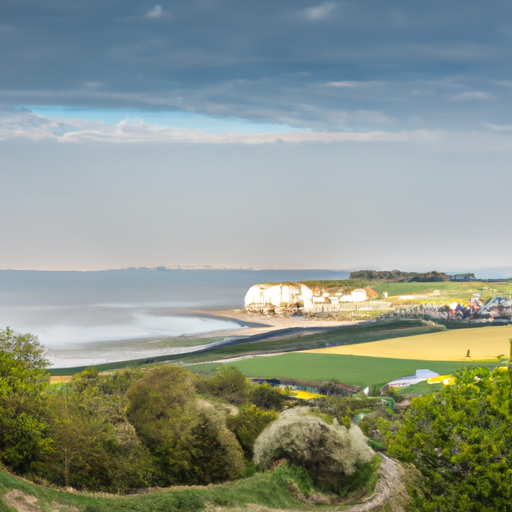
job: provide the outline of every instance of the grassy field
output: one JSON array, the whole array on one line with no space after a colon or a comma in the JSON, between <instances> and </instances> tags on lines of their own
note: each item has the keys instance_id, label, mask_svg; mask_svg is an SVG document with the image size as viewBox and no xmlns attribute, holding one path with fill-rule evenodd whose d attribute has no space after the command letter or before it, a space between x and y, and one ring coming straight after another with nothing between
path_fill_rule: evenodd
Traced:
<instances>
[{"instance_id":1,"label":"grassy field","mask_svg":"<svg viewBox=\"0 0 512 512\"><path fill-rule=\"evenodd\" d=\"M421 299L420 302L427 302L446 303L455 300L459 302L465 302L469 300L474 293L480 293L481 297L484 301L494 296L502 296L508 298L512 298L512 281L488 283L479 281L469 282L449 282L409 283L370 283L370 288L374 289L381 296L384 291L388 292L390 298L413 294L426 294L435 290L439 290L442 295L433 297L429 300Z\"/></svg>"},{"instance_id":2,"label":"grassy field","mask_svg":"<svg viewBox=\"0 0 512 512\"><path fill-rule=\"evenodd\" d=\"M358 386L366 386L374 384L382 384L403 376L414 374L417 369L429 369L442 375L451 373L461 366L470 365L476 363L466 363L439 361L431 361L340 355L309 353L292 353L267 357L256 357L228 363L236 366L246 375L250 377L282 377L308 380L323 381L336 378L345 383ZM207 373L212 373L223 363L210 363L189 366L188 368L196 372ZM486 364L493 367L497 364Z\"/></svg>"},{"instance_id":3,"label":"grassy field","mask_svg":"<svg viewBox=\"0 0 512 512\"><path fill-rule=\"evenodd\" d=\"M361 344L340 346L309 350L306 352L320 354L353 355L395 359L399 358L429 361L447 361L498 360L498 356L508 356L510 351L509 339L512 339L512 324L503 326L494 326L472 329L451 330L398 338L394 338ZM466 357L468 349L470 353L470 358Z\"/></svg>"}]
</instances>

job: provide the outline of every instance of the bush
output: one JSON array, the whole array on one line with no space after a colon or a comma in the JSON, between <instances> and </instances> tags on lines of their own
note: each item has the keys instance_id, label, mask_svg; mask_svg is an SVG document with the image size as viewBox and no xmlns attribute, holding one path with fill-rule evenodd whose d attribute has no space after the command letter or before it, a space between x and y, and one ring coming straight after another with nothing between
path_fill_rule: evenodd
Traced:
<instances>
[{"instance_id":1,"label":"bush","mask_svg":"<svg viewBox=\"0 0 512 512\"><path fill-rule=\"evenodd\" d=\"M230 365L222 365L215 376L200 381L199 391L217 397L221 398L235 405L240 405L248 402L251 392L251 385L247 380L245 376L236 366Z\"/></svg>"},{"instance_id":2,"label":"bush","mask_svg":"<svg viewBox=\"0 0 512 512\"><path fill-rule=\"evenodd\" d=\"M285 458L293 464L306 469L312 477L316 485L327 490L338 492L350 476L354 475L358 468L371 460L374 453L367 444L361 431L355 424L349 429L339 425L328 425L317 416L310 414L310 409L302 407L285 411L281 413L278 419L267 427L258 438L254 447L254 460L260 469L268 469L275 460Z\"/></svg>"},{"instance_id":3,"label":"bush","mask_svg":"<svg viewBox=\"0 0 512 512\"><path fill-rule=\"evenodd\" d=\"M279 416L276 412L268 412L260 410L256 406L252 405L241 409L238 415L227 418L227 425L230 430L234 432L247 458L252 460L254 444L256 440L263 430L273 421Z\"/></svg>"},{"instance_id":4,"label":"bush","mask_svg":"<svg viewBox=\"0 0 512 512\"><path fill-rule=\"evenodd\" d=\"M252 389L250 395L250 401L259 408L269 410L280 410L283 406L285 399L279 390L267 384L255 385Z\"/></svg>"}]
</instances>

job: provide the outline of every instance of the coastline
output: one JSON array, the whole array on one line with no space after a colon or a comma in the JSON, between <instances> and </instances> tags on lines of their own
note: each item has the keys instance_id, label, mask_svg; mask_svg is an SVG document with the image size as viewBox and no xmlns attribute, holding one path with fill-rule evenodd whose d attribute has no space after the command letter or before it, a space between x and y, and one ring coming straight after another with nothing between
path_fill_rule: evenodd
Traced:
<instances>
[{"instance_id":1,"label":"coastline","mask_svg":"<svg viewBox=\"0 0 512 512\"><path fill-rule=\"evenodd\" d=\"M276 340L280 339L281 335L278 331L283 331L282 335L289 337L302 336L316 333L327 328L333 328L355 324L360 322L325 320L315 320L304 318L269 317L262 315L249 314L242 309L222 310L211 310L185 309L177 313L193 316L227 320L237 323L240 327L195 333L183 334L179 336L165 337L161 336L154 339L146 339L142 338L96 342L90 346L74 347L70 350L68 356L63 359L61 350L54 353L60 353L61 358L54 358L54 371L70 370L70 374L74 373L77 368L84 368L88 366L99 366L143 360L161 359L167 356L185 355L196 352L201 352L211 346L222 344L229 344L235 340L257 336L264 337L269 336ZM124 355L120 347L125 348L131 346L130 350ZM91 356L91 349L94 344L94 357Z\"/></svg>"},{"instance_id":2,"label":"coastline","mask_svg":"<svg viewBox=\"0 0 512 512\"><path fill-rule=\"evenodd\" d=\"M251 314L242 309L235 309L231 310L188 310L202 316L210 316L223 318L246 324L255 324L259 326L242 327L236 330L217 331L199 335L198 337L225 336L250 336L258 334L263 334L282 329L295 328L316 328L337 327L349 325L354 325L361 322L355 321L318 320L296 317L281 317Z\"/></svg>"}]
</instances>

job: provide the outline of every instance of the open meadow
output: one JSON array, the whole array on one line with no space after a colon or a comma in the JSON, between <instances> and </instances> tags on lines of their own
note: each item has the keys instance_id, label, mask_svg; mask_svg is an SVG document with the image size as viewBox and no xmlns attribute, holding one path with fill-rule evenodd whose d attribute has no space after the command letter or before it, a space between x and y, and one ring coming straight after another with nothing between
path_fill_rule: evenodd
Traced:
<instances>
[{"instance_id":1,"label":"open meadow","mask_svg":"<svg viewBox=\"0 0 512 512\"><path fill-rule=\"evenodd\" d=\"M463 366L475 364L470 362L430 361L387 358L300 352L266 357L254 357L247 359L225 363L234 365L247 376L251 377L280 378L288 378L318 381L326 381L334 377L344 383L359 386L366 386L376 384L382 384L403 376L414 374L417 369L429 369L442 375L451 373ZM193 372L212 373L224 363L207 363L188 366Z\"/></svg>"},{"instance_id":2,"label":"open meadow","mask_svg":"<svg viewBox=\"0 0 512 512\"><path fill-rule=\"evenodd\" d=\"M402 359L414 359L426 361L456 361L460 362L497 360L501 357L508 356L510 349L509 339L512 339L512 325L502 325L469 329L451 330L430 333L398 338L391 338L378 341L308 350L305 352L319 354L369 356L379 358ZM469 349L470 357L466 357Z\"/></svg>"}]
</instances>

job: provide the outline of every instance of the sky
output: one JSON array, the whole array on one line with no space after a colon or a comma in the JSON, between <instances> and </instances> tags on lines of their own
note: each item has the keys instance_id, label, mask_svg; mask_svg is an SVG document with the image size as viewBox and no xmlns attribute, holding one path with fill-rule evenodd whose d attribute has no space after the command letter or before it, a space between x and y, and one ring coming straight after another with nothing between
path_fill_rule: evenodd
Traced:
<instances>
[{"instance_id":1,"label":"sky","mask_svg":"<svg viewBox=\"0 0 512 512\"><path fill-rule=\"evenodd\" d=\"M0 269L82 270L182 264L277 268L383 269L469 271L478 268L512 267L509 205L512 188L512 3L508 1L425 2L366 0L340 1L280 0L249 2L236 0L143 1L3 0L0 5L0 237Z\"/></svg>"}]
</instances>

